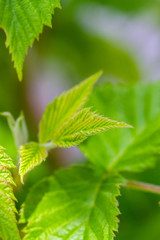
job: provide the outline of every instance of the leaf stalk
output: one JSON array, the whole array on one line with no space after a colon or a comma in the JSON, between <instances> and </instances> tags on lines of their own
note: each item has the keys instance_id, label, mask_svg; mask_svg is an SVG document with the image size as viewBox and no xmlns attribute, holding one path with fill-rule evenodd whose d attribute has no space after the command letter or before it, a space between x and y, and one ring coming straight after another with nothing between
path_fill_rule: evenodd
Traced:
<instances>
[{"instance_id":1,"label":"leaf stalk","mask_svg":"<svg viewBox=\"0 0 160 240\"><path fill-rule=\"evenodd\" d=\"M160 196L160 186L155 185L142 182L135 181L129 180L127 180L126 183L126 187L133 189L142 191L146 192L150 192L152 193L159 194Z\"/></svg>"},{"instance_id":2,"label":"leaf stalk","mask_svg":"<svg viewBox=\"0 0 160 240\"><path fill-rule=\"evenodd\" d=\"M47 152L48 151L55 148L56 146L53 142L49 142L42 145L43 146L46 148Z\"/></svg>"}]
</instances>

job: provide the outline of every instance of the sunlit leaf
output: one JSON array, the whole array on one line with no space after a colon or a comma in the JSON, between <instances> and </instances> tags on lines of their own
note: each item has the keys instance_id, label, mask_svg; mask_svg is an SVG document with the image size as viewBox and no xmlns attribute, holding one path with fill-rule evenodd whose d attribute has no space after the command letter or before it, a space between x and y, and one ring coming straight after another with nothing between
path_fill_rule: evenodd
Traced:
<instances>
[{"instance_id":1,"label":"sunlit leaf","mask_svg":"<svg viewBox=\"0 0 160 240\"><path fill-rule=\"evenodd\" d=\"M54 101L47 106L40 123L40 128L39 139L41 143L44 143L52 140L53 138L53 134L56 134L59 130L66 122L70 118L83 106L87 99L90 93L95 82L97 81L101 74L101 72L99 72L84 81L70 90L66 92L65 92L60 96L56 97Z\"/></svg>"},{"instance_id":2,"label":"sunlit leaf","mask_svg":"<svg viewBox=\"0 0 160 240\"><path fill-rule=\"evenodd\" d=\"M117 231L118 225L117 215L120 213L117 207L117 200L115 199L119 194L119 185L122 181L118 176L114 175L101 174L88 167L82 166L76 166L71 168L57 171L54 176L38 184L35 188L41 192L41 196L35 201L34 192L32 191L27 198L26 203L29 202L32 207L32 213L30 210L30 216L25 219L28 209L26 204L23 204L23 222L28 222L27 226L24 231L26 232L25 240L40 239L65 239L72 240L70 239L81 240L100 240L104 239L108 240L112 240L114 235L114 231ZM46 193L45 182L47 189Z\"/></svg>"},{"instance_id":3,"label":"sunlit leaf","mask_svg":"<svg viewBox=\"0 0 160 240\"><path fill-rule=\"evenodd\" d=\"M15 185L10 171L8 170L15 167L11 158L5 153L3 148L1 146L0 148L0 239L7 240L11 239L16 240L20 240L19 232L16 223L16 219L15 214L16 210L14 201L15 199L13 192L12 186Z\"/></svg>"},{"instance_id":4,"label":"sunlit leaf","mask_svg":"<svg viewBox=\"0 0 160 240\"><path fill-rule=\"evenodd\" d=\"M113 130L104 134L91 137L83 144L81 145L81 149L90 160L96 164L110 170L123 171L140 171L155 164L156 160L160 159L160 93L160 82L156 83L143 85L139 84L131 87L119 86L112 86L111 84L107 84L96 89L90 98L89 105L93 105L101 114L106 115L119 121L124 121L134 126L134 129Z\"/></svg>"},{"instance_id":5,"label":"sunlit leaf","mask_svg":"<svg viewBox=\"0 0 160 240\"><path fill-rule=\"evenodd\" d=\"M54 136L53 134L53 143L58 146L63 147L69 147L78 145L90 136L98 134L114 128L121 128L132 127L122 122L121 123L116 121L111 120L107 118L101 116L93 112L86 108L84 108L76 114L65 124L63 126Z\"/></svg>"},{"instance_id":6,"label":"sunlit leaf","mask_svg":"<svg viewBox=\"0 0 160 240\"><path fill-rule=\"evenodd\" d=\"M43 25L51 26L51 22L52 16L56 7L60 8L60 0L43 0L39 1L35 0L10 0L8 1L4 0L0 0L0 26L5 29L7 39L6 42L6 46L9 46L9 50L12 55L12 60L14 61L14 65L17 71L19 79L22 80L22 69L25 56L28 50L29 45L31 47L35 39L39 39L39 34L42 33Z\"/></svg>"},{"instance_id":7,"label":"sunlit leaf","mask_svg":"<svg viewBox=\"0 0 160 240\"><path fill-rule=\"evenodd\" d=\"M31 142L21 146L19 150L20 156L20 165L19 172L21 177L21 181L23 182L23 178L25 174L46 159L47 155L47 151L46 151L45 147L41 146L40 144L35 142Z\"/></svg>"}]
</instances>

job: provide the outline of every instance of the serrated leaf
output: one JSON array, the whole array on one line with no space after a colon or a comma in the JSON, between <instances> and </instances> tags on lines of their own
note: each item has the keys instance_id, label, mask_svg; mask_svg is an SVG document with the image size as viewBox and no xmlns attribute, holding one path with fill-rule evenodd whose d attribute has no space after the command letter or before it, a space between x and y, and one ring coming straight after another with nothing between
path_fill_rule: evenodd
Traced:
<instances>
[{"instance_id":1,"label":"serrated leaf","mask_svg":"<svg viewBox=\"0 0 160 240\"><path fill-rule=\"evenodd\" d=\"M29 143L28 143L20 147L19 151L20 157L20 165L19 172L21 179L22 183L23 182L23 178L26 173L31 170L36 166L40 164L41 162L45 160L47 156L47 152L44 146L41 146L39 143L33 142Z\"/></svg>"},{"instance_id":2,"label":"serrated leaf","mask_svg":"<svg viewBox=\"0 0 160 240\"><path fill-rule=\"evenodd\" d=\"M155 164L156 160L160 159L160 93L160 82L156 83L143 85L139 84L131 87L119 86L115 86L108 84L97 88L92 95L88 104L88 105L92 105L102 114L106 115L119 121L124 121L134 126L134 129L125 129L122 131L113 130L104 134L91 137L83 144L80 147L90 161L98 165L111 170L122 171L140 171Z\"/></svg>"},{"instance_id":3,"label":"serrated leaf","mask_svg":"<svg viewBox=\"0 0 160 240\"><path fill-rule=\"evenodd\" d=\"M60 0L43 0L39 1L35 0L12 0L8 1L4 0L0 0L0 26L4 28L7 36L6 44L7 48L9 45L9 50L12 55L12 60L14 61L14 65L17 71L18 76L21 81L22 77L22 72L23 62L29 46L31 47L35 39L39 39L39 34L42 33L43 25L51 26L52 13L53 14L56 7L60 8Z\"/></svg>"},{"instance_id":4,"label":"serrated leaf","mask_svg":"<svg viewBox=\"0 0 160 240\"><path fill-rule=\"evenodd\" d=\"M39 190L44 193L43 198L42 195L36 203L37 207L32 208L32 212L28 219L25 220L29 223L25 229L26 236L24 238L25 240L40 239L59 239L72 240L70 239L79 240L112 240L114 235L113 231L117 231L118 225L117 215L120 213L117 207L117 200L115 199L119 194L119 184L121 183L121 179L117 175L109 176L97 172L91 168L83 166L76 166L71 168L57 171L54 177L49 178L47 185L49 183L48 192L44 191L45 187L43 180L42 184L43 188L41 187L41 183L39 183ZM33 190L31 195L30 193L26 201L33 205L34 205L34 193ZM24 204L22 212L25 213L25 207L28 206ZM38 190L38 185L36 187Z\"/></svg>"},{"instance_id":5,"label":"serrated leaf","mask_svg":"<svg viewBox=\"0 0 160 240\"><path fill-rule=\"evenodd\" d=\"M11 239L16 240L20 240L19 232L17 227L15 214L16 210L14 202L15 198L13 192L12 185L14 185L14 181L13 181L11 173L9 170L10 169L15 167L13 163L11 158L4 152L4 148L0 147L0 239L6 240Z\"/></svg>"},{"instance_id":6,"label":"serrated leaf","mask_svg":"<svg viewBox=\"0 0 160 240\"><path fill-rule=\"evenodd\" d=\"M41 143L45 143L52 140L53 138L53 134L54 134L59 131L59 130L66 122L70 118L83 106L87 99L90 93L95 82L97 81L101 74L101 72L98 72L92 76L70 90L66 92L65 92L60 96L56 97L54 101L47 106L41 120L40 125L39 140Z\"/></svg>"},{"instance_id":7,"label":"serrated leaf","mask_svg":"<svg viewBox=\"0 0 160 240\"><path fill-rule=\"evenodd\" d=\"M56 146L65 147L77 146L78 145L90 136L96 134L101 133L110 129L117 128L121 128L130 127L130 126L122 122L121 123L116 121L111 120L107 118L101 116L95 113L90 111L90 109L86 108L84 108L73 116L73 117L69 119L67 123L62 126L58 132L53 135L53 142Z\"/></svg>"}]
</instances>

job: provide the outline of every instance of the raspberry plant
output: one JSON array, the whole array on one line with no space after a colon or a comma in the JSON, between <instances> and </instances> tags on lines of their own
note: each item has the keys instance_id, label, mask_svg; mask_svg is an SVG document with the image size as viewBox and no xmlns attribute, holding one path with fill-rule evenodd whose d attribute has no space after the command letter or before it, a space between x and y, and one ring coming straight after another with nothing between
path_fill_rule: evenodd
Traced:
<instances>
[{"instance_id":1,"label":"raspberry plant","mask_svg":"<svg viewBox=\"0 0 160 240\"><path fill-rule=\"evenodd\" d=\"M16 167L12 160L1 145L0 149L0 240L14 240L23 239L27 240L42 239L47 240L51 239L58 240L113 240L118 228L118 222L119 208L117 198L120 194L120 188L125 187L160 194L160 186L134 181L129 178L129 173L140 172L149 167L153 167L159 158L160 146L160 83L130 86L114 85L107 83L94 88L92 93L92 88L101 75L100 71L63 94L55 98L46 108L40 121L38 138L37 142L29 141L28 132L23 112L16 121L9 112L1 113L7 120L16 144L18 162ZM34 40L42 32L43 24L50 26L52 13L56 7L61 8L59 0L6 1L0 0L0 23L7 33L7 39L6 44L9 48L20 80L22 79L22 66L28 47L32 45ZM55 171L52 176L45 178L35 184L29 191L26 199L22 205L19 214L15 206L15 199L13 188L16 187L15 181L19 174L20 179L18 184L25 184L27 173L46 160L50 151L55 148L68 148L78 146L89 162ZM10 170L17 168L19 172L15 171L13 177Z\"/></svg>"}]
</instances>

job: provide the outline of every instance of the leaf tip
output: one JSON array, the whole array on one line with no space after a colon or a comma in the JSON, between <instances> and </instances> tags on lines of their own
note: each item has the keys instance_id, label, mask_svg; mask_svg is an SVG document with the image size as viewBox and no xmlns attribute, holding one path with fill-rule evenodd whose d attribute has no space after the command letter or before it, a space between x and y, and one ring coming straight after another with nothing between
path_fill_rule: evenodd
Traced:
<instances>
[{"instance_id":1,"label":"leaf tip","mask_svg":"<svg viewBox=\"0 0 160 240\"><path fill-rule=\"evenodd\" d=\"M104 71L100 70L93 75L97 80L102 76L103 72Z\"/></svg>"},{"instance_id":2,"label":"leaf tip","mask_svg":"<svg viewBox=\"0 0 160 240\"><path fill-rule=\"evenodd\" d=\"M126 128L132 128L133 129L135 127L129 124L126 124Z\"/></svg>"},{"instance_id":3,"label":"leaf tip","mask_svg":"<svg viewBox=\"0 0 160 240\"><path fill-rule=\"evenodd\" d=\"M135 128L131 125L124 122L118 122L118 126L119 125L123 128L133 128L131 129Z\"/></svg>"},{"instance_id":4,"label":"leaf tip","mask_svg":"<svg viewBox=\"0 0 160 240\"><path fill-rule=\"evenodd\" d=\"M24 175L20 174L20 179L22 184L24 184Z\"/></svg>"},{"instance_id":5,"label":"leaf tip","mask_svg":"<svg viewBox=\"0 0 160 240\"><path fill-rule=\"evenodd\" d=\"M18 73L18 78L19 82L22 82L22 77L23 79L22 74L23 73Z\"/></svg>"}]
</instances>

